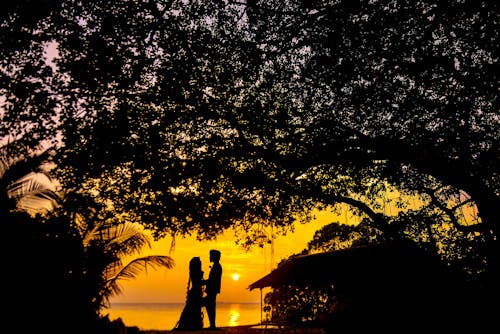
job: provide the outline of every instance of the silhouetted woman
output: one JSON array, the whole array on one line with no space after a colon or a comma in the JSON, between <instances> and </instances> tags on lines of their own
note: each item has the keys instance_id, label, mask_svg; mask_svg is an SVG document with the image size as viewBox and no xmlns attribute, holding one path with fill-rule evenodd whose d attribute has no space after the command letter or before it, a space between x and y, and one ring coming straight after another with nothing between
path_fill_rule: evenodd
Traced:
<instances>
[{"instance_id":1,"label":"silhouetted woman","mask_svg":"<svg viewBox=\"0 0 500 334\"><path fill-rule=\"evenodd\" d=\"M202 287L203 274L201 261L199 257L194 257L190 260L189 267L189 277L187 291L186 303L179 320L173 330L199 330L203 329L203 322L202 299L203 292Z\"/></svg>"}]
</instances>

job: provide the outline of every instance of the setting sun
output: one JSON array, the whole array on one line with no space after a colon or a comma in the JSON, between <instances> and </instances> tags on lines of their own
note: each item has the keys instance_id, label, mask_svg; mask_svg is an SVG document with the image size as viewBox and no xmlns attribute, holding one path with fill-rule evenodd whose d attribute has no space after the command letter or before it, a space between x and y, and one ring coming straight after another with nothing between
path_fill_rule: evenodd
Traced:
<instances>
[{"instance_id":1,"label":"setting sun","mask_svg":"<svg viewBox=\"0 0 500 334\"><path fill-rule=\"evenodd\" d=\"M238 280L240 276L238 273L234 273L232 274L232 278L234 281L238 281Z\"/></svg>"}]
</instances>

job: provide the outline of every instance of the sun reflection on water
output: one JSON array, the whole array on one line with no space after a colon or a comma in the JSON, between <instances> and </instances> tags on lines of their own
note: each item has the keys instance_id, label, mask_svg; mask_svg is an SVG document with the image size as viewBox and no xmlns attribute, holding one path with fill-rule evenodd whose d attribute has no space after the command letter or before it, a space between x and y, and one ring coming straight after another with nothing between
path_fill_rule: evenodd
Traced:
<instances>
[{"instance_id":1,"label":"sun reflection on water","mask_svg":"<svg viewBox=\"0 0 500 334\"><path fill-rule=\"evenodd\" d=\"M231 327L235 326L239 326L240 322L240 313L238 305L231 305L231 307L229 313L229 319L227 323L227 325Z\"/></svg>"},{"instance_id":2,"label":"sun reflection on water","mask_svg":"<svg viewBox=\"0 0 500 334\"><path fill-rule=\"evenodd\" d=\"M166 330L170 331L176 324L185 305L184 303L116 303L113 307L106 310L111 320L121 318L127 326L136 326L143 330ZM218 302L217 307L216 327L230 327L246 325L252 325L260 323L260 303L232 303ZM204 326L208 326L208 319L205 309L203 309L204 315Z\"/></svg>"}]
</instances>

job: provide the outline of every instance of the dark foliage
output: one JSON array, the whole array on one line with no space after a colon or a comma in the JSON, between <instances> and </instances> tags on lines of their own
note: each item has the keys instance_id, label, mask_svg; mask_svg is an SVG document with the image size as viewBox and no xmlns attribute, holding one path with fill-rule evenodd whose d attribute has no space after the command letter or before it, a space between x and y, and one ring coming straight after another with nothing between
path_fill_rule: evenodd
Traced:
<instances>
[{"instance_id":1,"label":"dark foliage","mask_svg":"<svg viewBox=\"0 0 500 334\"><path fill-rule=\"evenodd\" d=\"M400 232L454 258L485 259L485 270L465 259L460 266L477 273L495 301L499 274L499 148L500 119L498 115L498 1L383 0L377 1L173 1L21 1L7 6L0 16L0 72L1 150L27 156L48 146L56 148L57 177L68 190L92 190L117 210L141 221L158 236L196 233L201 238L210 238L230 227L249 232L242 237L256 242L255 225L264 224L285 232L296 219L309 220L311 210L343 203L369 222L370 227L392 236ZM387 193L398 193L398 213L392 216L383 210ZM469 241L477 238L481 247L469 248Z\"/></svg>"}]
</instances>

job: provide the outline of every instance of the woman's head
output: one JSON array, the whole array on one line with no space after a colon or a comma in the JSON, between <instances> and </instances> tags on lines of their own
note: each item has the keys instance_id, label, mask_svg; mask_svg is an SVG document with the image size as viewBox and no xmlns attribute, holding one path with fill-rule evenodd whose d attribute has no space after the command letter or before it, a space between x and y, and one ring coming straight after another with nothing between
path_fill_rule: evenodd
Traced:
<instances>
[{"instance_id":1,"label":"woman's head","mask_svg":"<svg viewBox=\"0 0 500 334\"><path fill-rule=\"evenodd\" d=\"M190 261L189 266L189 270L192 271L201 271L201 266L202 268L200 257L193 257Z\"/></svg>"}]
</instances>

